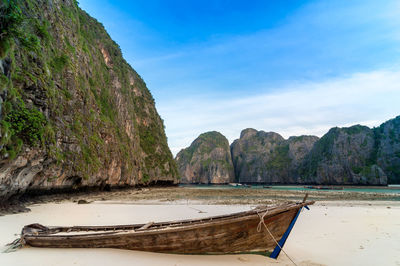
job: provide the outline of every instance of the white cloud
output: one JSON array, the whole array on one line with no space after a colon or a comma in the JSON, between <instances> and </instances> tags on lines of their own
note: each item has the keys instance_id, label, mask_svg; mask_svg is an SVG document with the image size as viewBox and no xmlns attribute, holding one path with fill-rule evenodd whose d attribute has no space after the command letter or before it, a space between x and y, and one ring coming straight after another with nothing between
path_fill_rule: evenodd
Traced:
<instances>
[{"instance_id":1,"label":"white cloud","mask_svg":"<svg viewBox=\"0 0 400 266\"><path fill-rule=\"evenodd\" d=\"M253 96L240 96L232 97L228 95L224 97L212 95L203 95L188 98L182 97L177 99L173 102L165 102L158 106L158 110L165 122L169 144L172 151L175 155L180 149L187 147L200 134L207 131L215 130L219 131L227 137L230 142L239 137L240 132L245 128L251 127L261 130L278 132L287 138L292 135L310 134L321 136L334 126L347 126L359 123L370 126L377 126L382 122L400 114L400 70L386 70L354 74L348 77L332 79L321 82L313 82L297 84L274 90L280 92L260 94Z\"/></svg>"}]
</instances>

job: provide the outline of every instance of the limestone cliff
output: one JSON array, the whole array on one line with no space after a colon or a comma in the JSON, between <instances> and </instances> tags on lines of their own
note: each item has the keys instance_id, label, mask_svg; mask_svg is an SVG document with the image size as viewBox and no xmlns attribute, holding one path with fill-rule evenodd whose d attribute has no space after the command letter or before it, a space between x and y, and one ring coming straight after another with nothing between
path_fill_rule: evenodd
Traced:
<instances>
[{"instance_id":1,"label":"limestone cliff","mask_svg":"<svg viewBox=\"0 0 400 266\"><path fill-rule=\"evenodd\" d=\"M379 127L374 129L376 141L377 139L372 159L376 161L377 165L379 165L387 175L389 183L393 183L400 184L400 116L397 117L388 121L384 123Z\"/></svg>"},{"instance_id":2,"label":"limestone cliff","mask_svg":"<svg viewBox=\"0 0 400 266\"><path fill-rule=\"evenodd\" d=\"M0 7L0 115L1 126L0 157L0 199L6 199L15 194L36 190L72 189L83 187L126 186L156 182L176 182L178 174L175 162L168 147L162 121L155 108L154 100L142 79L123 58L119 47L109 36L102 25L78 7L75 0L10 0L1 2Z\"/></svg>"},{"instance_id":3,"label":"limestone cliff","mask_svg":"<svg viewBox=\"0 0 400 266\"><path fill-rule=\"evenodd\" d=\"M234 174L229 144L228 140L223 135L214 131L201 134L198 138L193 141L190 147L182 150L177 154L176 159L181 177L181 183L198 183L207 184L211 183L216 184L228 183L234 181Z\"/></svg>"},{"instance_id":4,"label":"limestone cliff","mask_svg":"<svg viewBox=\"0 0 400 266\"><path fill-rule=\"evenodd\" d=\"M254 129L246 129L242 131L239 139L234 141L231 146L232 158L235 170L235 177L238 182L251 183L296 183L298 178L297 167L301 165L304 158L311 149L318 138L314 136L308 136L292 137L286 140L277 133L271 132L258 131Z\"/></svg>"},{"instance_id":5,"label":"limestone cliff","mask_svg":"<svg viewBox=\"0 0 400 266\"><path fill-rule=\"evenodd\" d=\"M365 126L356 125L348 128L333 128L318 141L308 155L303 165L299 170L301 175L300 182L323 184L356 184L383 185L387 184L387 178L384 172L376 163L374 156L374 149L376 142L373 130Z\"/></svg>"},{"instance_id":6,"label":"limestone cliff","mask_svg":"<svg viewBox=\"0 0 400 266\"><path fill-rule=\"evenodd\" d=\"M240 137L231 144L231 153L234 171L235 182L248 183L311 184L336 184L359 185L385 185L389 183L395 183L400 184L400 115L373 129L359 125L341 128L336 127L331 129L321 138L314 136L298 136L285 139L277 133L260 131L253 129L246 129L242 131ZM185 179L189 172L191 177L183 182L191 182L194 170L191 166L206 158L214 160L209 153L209 149L203 149L200 157L191 157L198 142L194 141L191 147L180 152L177 157L181 172ZM207 182L195 178L195 182L213 183L213 172L204 166L201 171L207 172ZM204 138L200 143L205 147L213 145L212 138L208 139ZM220 138L224 138L221 134Z\"/></svg>"},{"instance_id":7,"label":"limestone cliff","mask_svg":"<svg viewBox=\"0 0 400 266\"><path fill-rule=\"evenodd\" d=\"M289 156L292 160L291 159L290 171L290 175L291 179L289 179L291 183L299 182L300 175L299 174L299 168L304 162L307 156L314 146L319 139L317 136L307 135L303 135L301 136L293 136L288 138L287 142L289 146Z\"/></svg>"}]
</instances>

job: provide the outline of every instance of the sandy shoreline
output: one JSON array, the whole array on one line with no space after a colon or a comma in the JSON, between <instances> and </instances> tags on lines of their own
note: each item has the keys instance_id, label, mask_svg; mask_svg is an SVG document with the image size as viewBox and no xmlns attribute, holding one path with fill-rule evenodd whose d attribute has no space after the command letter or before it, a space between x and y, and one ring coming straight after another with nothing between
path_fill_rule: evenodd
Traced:
<instances>
[{"instance_id":1,"label":"sandy shoreline","mask_svg":"<svg viewBox=\"0 0 400 266\"><path fill-rule=\"evenodd\" d=\"M62 193L50 195L30 196L28 197L24 196L17 201L7 203L7 205L0 204L0 215L12 214L29 211L26 207L35 204L40 204L56 202L77 202L80 200L84 200L88 202L101 201L114 201L124 203L130 203L134 202L142 204L159 202L175 204L178 202L188 204L204 204L237 205L243 204L252 205L260 205L278 203L285 201L298 201L304 198L305 193L309 193L309 199L319 201L393 201L400 201L400 193L377 193L334 190L284 190L249 188L234 188L227 186L223 188L212 188L191 186L183 187L174 187L160 187L138 188L116 189L108 192L104 191L89 191L70 193Z\"/></svg>"},{"instance_id":2,"label":"sandy shoreline","mask_svg":"<svg viewBox=\"0 0 400 266\"><path fill-rule=\"evenodd\" d=\"M400 265L400 202L394 201L320 201L309 210L302 213L285 247L286 252L300 265ZM94 225L134 223L202 217L246 210L252 207L251 205L196 205L179 202L174 202L135 204L127 202L105 201L96 201L90 204L80 204L69 202L37 204L30 206L31 212L8 215L0 217L0 249L13 240L25 224L37 222L47 225ZM110 249L52 249L25 248L12 253L0 253L0 265L186 265L293 265L282 253L277 261L258 255L232 255L204 256L160 254Z\"/></svg>"}]
</instances>

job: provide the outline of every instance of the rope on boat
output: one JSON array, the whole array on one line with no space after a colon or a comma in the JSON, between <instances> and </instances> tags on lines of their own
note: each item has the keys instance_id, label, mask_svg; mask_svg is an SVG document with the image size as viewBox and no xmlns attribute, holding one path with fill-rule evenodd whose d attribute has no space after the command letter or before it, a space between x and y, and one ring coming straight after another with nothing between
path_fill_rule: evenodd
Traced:
<instances>
[{"instance_id":1,"label":"rope on boat","mask_svg":"<svg viewBox=\"0 0 400 266\"><path fill-rule=\"evenodd\" d=\"M13 242L6 244L6 248L7 247L2 253L7 253L14 252L23 247L23 245L21 239L22 238L18 238L13 241Z\"/></svg>"},{"instance_id":2,"label":"rope on boat","mask_svg":"<svg viewBox=\"0 0 400 266\"><path fill-rule=\"evenodd\" d=\"M266 230L277 245L281 250L289 259L295 266L297 266L297 265L293 260L285 251L283 248L278 242L270 231L265 223L264 218L267 214L269 210L267 209L265 213L261 216L259 212L257 210L257 213L260 219L260 221L257 227L257 232L261 232L262 230L262 225L264 226Z\"/></svg>"}]
</instances>

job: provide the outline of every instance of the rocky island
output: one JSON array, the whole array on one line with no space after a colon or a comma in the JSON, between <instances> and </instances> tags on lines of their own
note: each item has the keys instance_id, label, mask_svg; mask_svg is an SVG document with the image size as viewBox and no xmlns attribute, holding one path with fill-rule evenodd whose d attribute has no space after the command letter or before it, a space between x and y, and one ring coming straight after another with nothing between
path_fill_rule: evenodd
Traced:
<instances>
[{"instance_id":1,"label":"rocky island","mask_svg":"<svg viewBox=\"0 0 400 266\"><path fill-rule=\"evenodd\" d=\"M182 177L181 182L184 183L199 183L210 184L208 183L220 184L234 182L234 170L230 148L228 140L219 132L214 131L201 134L189 147L180 151L176 157L178 167Z\"/></svg>"},{"instance_id":2,"label":"rocky island","mask_svg":"<svg viewBox=\"0 0 400 266\"><path fill-rule=\"evenodd\" d=\"M238 182L249 183L295 183L298 176L296 169L302 162L305 156L311 149L313 145L319 138L312 136L291 137L287 141L280 135L274 132L270 132L258 131L254 129L246 129L241 132L240 138L234 141L231 146L232 154L232 159L234 163L236 177Z\"/></svg>"},{"instance_id":3,"label":"rocky island","mask_svg":"<svg viewBox=\"0 0 400 266\"><path fill-rule=\"evenodd\" d=\"M335 127L331 129L321 138L314 136L297 136L284 139L279 133L259 131L252 129L246 129L241 132L240 138L234 141L230 146L230 152L234 170L234 182L262 184L321 184L362 185L383 185L400 182L400 115L373 129L365 126L358 125L342 128ZM196 145L198 138L190 147L181 151L176 158L182 178L183 183L225 183L232 182L232 177L226 175L224 180L218 179L214 182L213 172L208 169L208 164L203 164L201 172L203 178L199 178L199 171L192 171L189 175L187 170L192 165L197 165L201 164L198 157L191 157L189 162L184 155L188 150L195 151L203 158L211 158L210 150L201 149ZM216 147L214 142L205 143L206 139L202 138L202 146ZM231 166L227 163L219 165L227 170ZM203 176L206 172L211 176Z\"/></svg>"}]
</instances>

